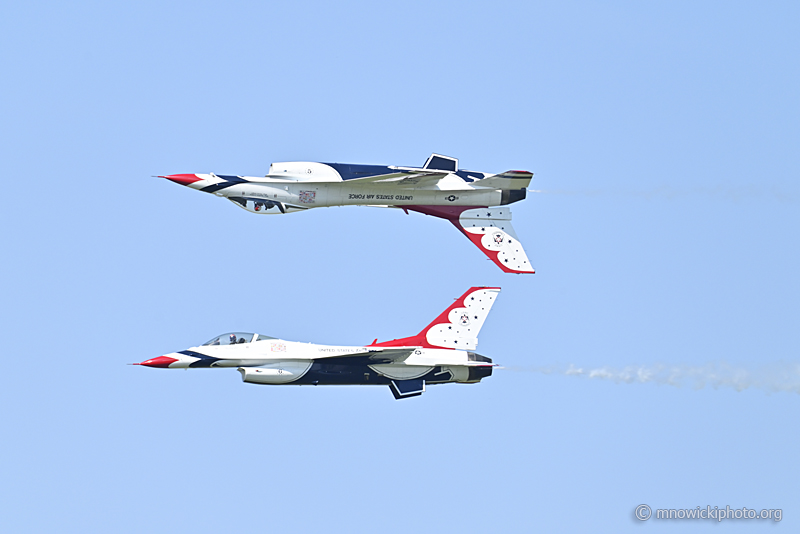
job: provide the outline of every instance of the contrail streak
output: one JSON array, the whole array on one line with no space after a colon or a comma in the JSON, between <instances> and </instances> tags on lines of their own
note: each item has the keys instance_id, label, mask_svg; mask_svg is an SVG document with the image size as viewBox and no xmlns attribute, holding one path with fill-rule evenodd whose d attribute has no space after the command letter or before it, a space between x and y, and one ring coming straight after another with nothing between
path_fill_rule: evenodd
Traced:
<instances>
[{"instance_id":1,"label":"contrail streak","mask_svg":"<svg viewBox=\"0 0 800 534\"><path fill-rule=\"evenodd\" d=\"M612 381L618 383L653 383L670 385L678 387L687 385L699 390L707 385L716 389L728 387L741 391L750 388L760 389L772 392L792 392L800 394L800 363L779 363L752 369L732 366L724 362L717 362L699 366L658 364L650 365L634 365L621 368L602 367L598 368L583 368L571 364L567 367L503 367L499 368L517 372L533 372L547 374L554 374Z\"/></svg>"}]
</instances>

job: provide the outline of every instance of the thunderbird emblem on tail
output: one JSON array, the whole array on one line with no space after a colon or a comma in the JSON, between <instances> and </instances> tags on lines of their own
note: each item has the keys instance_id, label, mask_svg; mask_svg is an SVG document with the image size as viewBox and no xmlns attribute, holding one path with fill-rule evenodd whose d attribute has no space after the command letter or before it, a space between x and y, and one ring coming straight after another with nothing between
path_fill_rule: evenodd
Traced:
<instances>
[{"instance_id":1,"label":"thunderbird emblem on tail","mask_svg":"<svg viewBox=\"0 0 800 534\"><path fill-rule=\"evenodd\" d=\"M395 166L306 162L273 163L266 177L249 177L211 174L177 174L162 177L185 186L226 198L247 211L260 214L283 214L321 207L360 205L402 208L406 213L413 211L449 220L506 273L534 273L529 260L511 225L511 212L507 205L524 199L533 174L526 171L512 171L496 174L458 170L458 159L432 154L422 168Z\"/></svg>"},{"instance_id":2,"label":"thunderbird emblem on tail","mask_svg":"<svg viewBox=\"0 0 800 534\"><path fill-rule=\"evenodd\" d=\"M492 374L493 364L491 359L476 353L479 332L500 291L492 287L472 287L417 335L363 346L331 346L287 341L253 333L234 332L218 336L200 346L150 359L135 365L159 368L238 368L244 382L257 384L288 385L388 385L396 399L421 395L428 384L459 383L475 383Z\"/></svg>"}]
</instances>

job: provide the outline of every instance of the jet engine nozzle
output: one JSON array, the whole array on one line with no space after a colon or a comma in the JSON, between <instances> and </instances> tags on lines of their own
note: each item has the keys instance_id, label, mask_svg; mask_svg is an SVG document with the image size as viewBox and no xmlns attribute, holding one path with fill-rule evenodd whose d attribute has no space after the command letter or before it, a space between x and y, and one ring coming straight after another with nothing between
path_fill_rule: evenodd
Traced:
<instances>
[{"instance_id":1,"label":"jet engine nozzle","mask_svg":"<svg viewBox=\"0 0 800 534\"><path fill-rule=\"evenodd\" d=\"M511 204L517 202L526 198L526 191L525 187L520 189L506 189L502 190L501 205L506 205Z\"/></svg>"}]
</instances>

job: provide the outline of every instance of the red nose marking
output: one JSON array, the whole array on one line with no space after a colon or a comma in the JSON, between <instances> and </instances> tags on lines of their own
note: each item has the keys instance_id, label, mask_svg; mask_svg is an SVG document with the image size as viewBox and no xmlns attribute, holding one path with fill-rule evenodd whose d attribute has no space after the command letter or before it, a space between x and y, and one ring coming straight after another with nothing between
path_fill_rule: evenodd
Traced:
<instances>
[{"instance_id":1,"label":"red nose marking","mask_svg":"<svg viewBox=\"0 0 800 534\"><path fill-rule=\"evenodd\" d=\"M178 359L172 358L165 356L158 356L160 357L153 358L140 363L139 365L160 368L167 368L170 364L178 361Z\"/></svg>"},{"instance_id":2,"label":"red nose marking","mask_svg":"<svg viewBox=\"0 0 800 534\"><path fill-rule=\"evenodd\" d=\"M195 182L203 180L194 174L176 174L162 177L165 178L176 183L187 186Z\"/></svg>"}]
</instances>

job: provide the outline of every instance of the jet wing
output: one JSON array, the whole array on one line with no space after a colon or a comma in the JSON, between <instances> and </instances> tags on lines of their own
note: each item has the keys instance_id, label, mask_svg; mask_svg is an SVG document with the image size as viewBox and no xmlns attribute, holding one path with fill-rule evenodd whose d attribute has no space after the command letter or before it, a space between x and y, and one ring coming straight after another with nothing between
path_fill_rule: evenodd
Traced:
<instances>
[{"instance_id":1,"label":"jet wing","mask_svg":"<svg viewBox=\"0 0 800 534\"><path fill-rule=\"evenodd\" d=\"M317 359L327 359L361 357L368 357L368 359L377 362L395 362L403 360L415 352L416 347L395 348L365 347L362 351L339 354L334 354L317 357Z\"/></svg>"},{"instance_id":2,"label":"jet wing","mask_svg":"<svg viewBox=\"0 0 800 534\"><path fill-rule=\"evenodd\" d=\"M424 186L435 185L441 179L449 174L445 172L431 172L427 171L419 172L410 172L406 171L397 173L366 177L362 178L356 178L348 180L348 184L365 184L369 183L387 185L406 186L410 185L417 186Z\"/></svg>"},{"instance_id":3,"label":"jet wing","mask_svg":"<svg viewBox=\"0 0 800 534\"><path fill-rule=\"evenodd\" d=\"M449 220L455 226L505 272L520 274L535 272L511 224L511 212L508 207L480 208L437 206L402 206L402 208Z\"/></svg>"}]
</instances>

